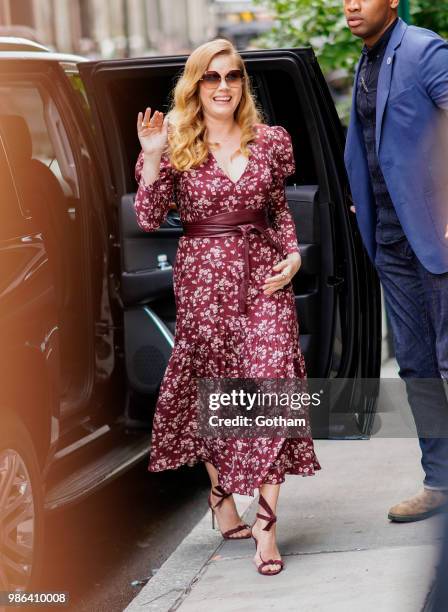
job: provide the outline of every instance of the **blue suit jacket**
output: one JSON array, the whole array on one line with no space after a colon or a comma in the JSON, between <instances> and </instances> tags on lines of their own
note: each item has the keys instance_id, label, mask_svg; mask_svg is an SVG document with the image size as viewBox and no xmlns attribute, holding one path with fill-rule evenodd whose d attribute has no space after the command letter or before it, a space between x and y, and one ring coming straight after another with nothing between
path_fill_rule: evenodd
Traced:
<instances>
[{"instance_id":1,"label":"blue suit jacket","mask_svg":"<svg viewBox=\"0 0 448 612\"><path fill-rule=\"evenodd\" d=\"M376 145L379 162L398 217L409 242L421 263L432 273L448 272L448 111L448 43L435 33L425 29L408 25L400 18L386 49L378 80L376 126ZM351 119L346 141L345 160L361 236L370 257L374 262L376 249L375 231L376 221L376 207L371 185L361 125L356 112L356 89L358 85L359 65L355 78Z\"/></svg>"}]
</instances>

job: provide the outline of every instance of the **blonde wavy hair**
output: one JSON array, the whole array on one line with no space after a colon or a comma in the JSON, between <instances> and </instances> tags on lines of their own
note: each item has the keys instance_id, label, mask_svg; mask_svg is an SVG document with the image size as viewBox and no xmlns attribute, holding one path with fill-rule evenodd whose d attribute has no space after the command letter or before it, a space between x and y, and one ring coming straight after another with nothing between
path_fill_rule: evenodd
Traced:
<instances>
[{"instance_id":1,"label":"blonde wavy hair","mask_svg":"<svg viewBox=\"0 0 448 612\"><path fill-rule=\"evenodd\" d=\"M247 144L255 138L255 124L263 122L261 110L257 108L243 60L231 42L222 38L218 38L203 44L194 50L189 57L172 94L172 102L167 117L169 124L168 145L171 165L182 172L197 166L206 160L210 148L206 143L207 133L199 91L200 80L212 59L219 54L228 54L235 59L244 76L242 84L242 94L240 102L235 112L235 119L241 130L241 151L247 158L251 154Z\"/></svg>"}]
</instances>

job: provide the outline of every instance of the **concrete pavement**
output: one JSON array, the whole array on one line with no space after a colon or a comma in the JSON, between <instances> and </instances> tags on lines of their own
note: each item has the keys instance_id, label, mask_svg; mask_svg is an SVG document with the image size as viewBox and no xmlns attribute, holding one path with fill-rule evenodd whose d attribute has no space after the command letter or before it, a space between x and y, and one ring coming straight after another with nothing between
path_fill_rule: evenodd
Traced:
<instances>
[{"instance_id":1,"label":"concrete pavement","mask_svg":"<svg viewBox=\"0 0 448 612\"><path fill-rule=\"evenodd\" d=\"M286 566L278 576L266 577L258 574L252 560L255 545L252 540L237 542L223 541L218 532L212 531L209 511L127 608L126 612L178 610L182 612L225 612L277 610L301 612L374 612L419 612L423 603L436 565L441 523L440 515L419 523L397 524L387 521L387 511L391 505L417 492L423 480L418 441L414 438L375 438L368 440L315 440L315 448L323 469L313 477L289 476L282 488L278 509L278 543ZM254 500L238 496L237 501L249 522L254 519L256 504ZM386 377L393 376L393 364L385 364Z\"/></svg>"}]
</instances>

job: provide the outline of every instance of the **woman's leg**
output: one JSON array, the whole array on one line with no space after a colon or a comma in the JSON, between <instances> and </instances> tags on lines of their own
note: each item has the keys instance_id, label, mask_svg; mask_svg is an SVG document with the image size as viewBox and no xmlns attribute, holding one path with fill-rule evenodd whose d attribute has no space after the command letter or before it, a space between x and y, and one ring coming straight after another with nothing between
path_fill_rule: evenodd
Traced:
<instances>
[{"instance_id":1,"label":"woman's leg","mask_svg":"<svg viewBox=\"0 0 448 612\"><path fill-rule=\"evenodd\" d=\"M273 523L269 531L262 530L267 526L268 521L257 517L252 529L252 531L258 543L257 550L254 559L257 566L264 561L271 559L280 559L280 553L277 546L276 539L276 522ZM280 484L263 484L260 488L260 495L262 495L272 510L273 514L276 514L277 503L280 491ZM262 571L266 573L278 570L279 566L274 564L263 567ZM259 504L258 513L264 516L268 516L266 509Z\"/></svg>"},{"instance_id":2,"label":"woman's leg","mask_svg":"<svg viewBox=\"0 0 448 612\"><path fill-rule=\"evenodd\" d=\"M238 513L236 507L233 496L233 494L223 500L221 504L217 507L214 510L218 525L222 533L234 528L244 523ZM213 488L218 485L218 473L216 469L212 464L205 462L206 469L210 478L212 490L211 493L211 502L214 507L223 498L213 495ZM250 529L244 529L230 536L233 539L237 539L243 537L247 537L250 533Z\"/></svg>"}]
</instances>

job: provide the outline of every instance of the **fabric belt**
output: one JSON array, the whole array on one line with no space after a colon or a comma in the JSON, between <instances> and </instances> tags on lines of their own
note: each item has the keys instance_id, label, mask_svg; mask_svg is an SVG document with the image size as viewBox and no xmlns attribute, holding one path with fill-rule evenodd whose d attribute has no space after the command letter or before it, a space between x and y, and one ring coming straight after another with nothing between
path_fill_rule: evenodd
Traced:
<instances>
[{"instance_id":1,"label":"fabric belt","mask_svg":"<svg viewBox=\"0 0 448 612\"><path fill-rule=\"evenodd\" d=\"M266 209L254 211L248 210L236 211L214 215L197 222L183 222L184 235L188 237L221 237L237 235L243 236L244 244L244 274L243 281L240 286L238 300L240 313L246 314L247 310L247 297L250 275L250 266L248 234L252 231L256 231L264 235L267 240L275 249L281 253L281 249L274 241L266 230L271 227L268 220Z\"/></svg>"}]
</instances>

